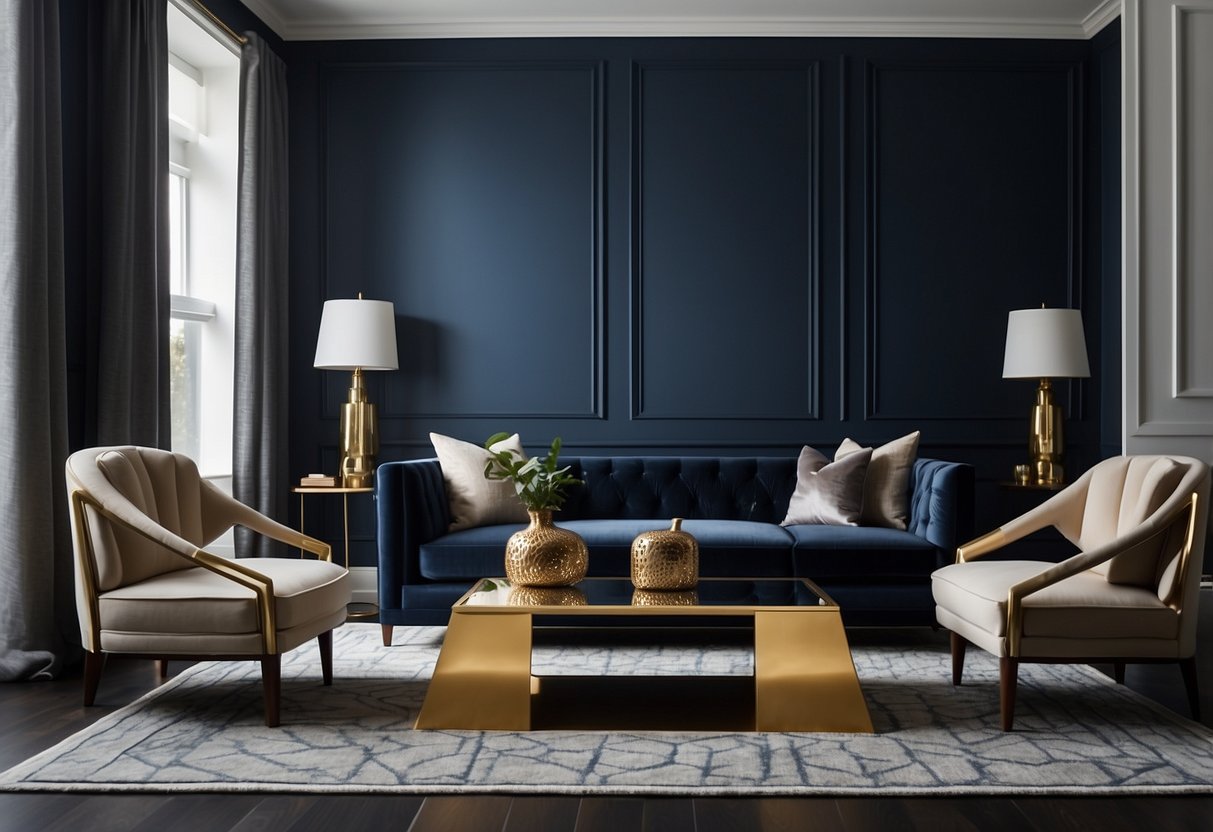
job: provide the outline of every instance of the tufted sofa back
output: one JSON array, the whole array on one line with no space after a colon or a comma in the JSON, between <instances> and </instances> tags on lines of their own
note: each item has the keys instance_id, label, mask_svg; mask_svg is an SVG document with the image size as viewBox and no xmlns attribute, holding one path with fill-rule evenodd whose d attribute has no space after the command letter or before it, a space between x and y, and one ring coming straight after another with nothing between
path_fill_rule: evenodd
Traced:
<instances>
[{"instance_id":1,"label":"tufted sofa back","mask_svg":"<svg viewBox=\"0 0 1213 832\"><path fill-rule=\"evenodd\" d=\"M798 478L796 457L627 457L570 457L562 460L585 485L570 490L559 520L671 518L744 520L779 524L785 517ZM971 468L929 459L917 459L910 477L910 510L907 530L946 551L954 550L961 535L971 534ZM963 482L956 481L958 477L969 477Z\"/></svg>"},{"instance_id":2,"label":"tufted sofa back","mask_svg":"<svg viewBox=\"0 0 1213 832\"><path fill-rule=\"evenodd\" d=\"M585 485L571 489L559 516L561 520L598 519L705 518L779 523L786 515L789 502L796 485L796 458L632 457L581 457L562 460Z\"/></svg>"}]
</instances>

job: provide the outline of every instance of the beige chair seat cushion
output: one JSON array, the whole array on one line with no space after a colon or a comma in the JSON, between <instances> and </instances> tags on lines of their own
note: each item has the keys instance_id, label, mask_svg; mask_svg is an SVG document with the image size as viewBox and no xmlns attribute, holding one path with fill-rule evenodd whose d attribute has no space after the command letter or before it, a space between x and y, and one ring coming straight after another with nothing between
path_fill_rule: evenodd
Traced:
<instances>
[{"instance_id":1,"label":"beige chair seat cushion","mask_svg":"<svg viewBox=\"0 0 1213 832\"><path fill-rule=\"evenodd\" d=\"M99 598L100 623L103 630L136 633L190 634L245 634L259 631L255 592L199 566L185 570L165 573L103 593ZM344 609L350 598L349 576L343 568L330 562L306 559L264 558L240 562L272 579L276 603L276 628L282 632Z\"/></svg>"},{"instance_id":2,"label":"beige chair seat cushion","mask_svg":"<svg viewBox=\"0 0 1213 832\"><path fill-rule=\"evenodd\" d=\"M1174 639L1178 636L1178 616L1149 589L1109 583L1101 574L1088 571L1058 582L1026 597L1023 603L1023 637L1083 639L1145 638ZM995 636L1005 636L1008 595L1010 587L1050 568L1054 564L1034 561L980 561L951 565L938 570L932 575L932 589L937 606Z\"/></svg>"}]
</instances>

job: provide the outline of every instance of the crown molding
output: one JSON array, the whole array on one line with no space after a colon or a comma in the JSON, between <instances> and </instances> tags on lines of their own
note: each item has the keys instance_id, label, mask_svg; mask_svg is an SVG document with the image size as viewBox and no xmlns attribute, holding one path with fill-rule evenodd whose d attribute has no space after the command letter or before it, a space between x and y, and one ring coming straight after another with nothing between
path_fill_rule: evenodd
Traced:
<instances>
[{"instance_id":1,"label":"crown molding","mask_svg":"<svg viewBox=\"0 0 1213 832\"><path fill-rule=\"evenodd\" d=\"M239 0L276 34L284 40L291 40L288 34L291 27L284 20L275 7L265 0Z\"/></svg>"},{"instance_id":2,"label":"crown molding","mask_svg":"<svg viewBox=\"0 0 1213 832\"><path fill-rule=\"evenodd\" d=\"M1086 21L1054 20L1014 20L968 19L799 17L795 18L695 17L662 18L646 17L562 17L554 18L417 20L412 22L352 23L337 21L284 22L281 30L269 21L265 21L288 41L387 39L615 37L894 37L1087 39ZM1108 0L1104 5L1115 7L1111 15L1119 14L1119 0ZM263 0L245 0L246 4L264 6Z\"/></svg>"},{"instance_id":3,"label":"crown molding","mask_svg":"<svg viewBox=\"0 0 1213 832\"><path fill-rule=\"evenodd\" d=\"M1123 0L1091 0L1095 7L1084 17L1024 18L889 16L800 16L782 17L737 15L719 16L597 16L575 15L556 17L440 17L409 19L405 16L376 19L306 19L290 16L291 3L281 0L242 0L243 4L285 41L490 38L673 37L861 37L1089 39L1122 14Z\"/></svg>"},{"instance_id":4,"label":"crown molding","mask_svg":"<svg viewBox=\"0 0 1213 832\"><path fill-rule=\"evenodd\" d=\"M1123 0L1105 0L1089 13L1081 24L1087 38L1093 37L1114 20L1119 18L1122 12Z\"/></svg>"}]
</instances>

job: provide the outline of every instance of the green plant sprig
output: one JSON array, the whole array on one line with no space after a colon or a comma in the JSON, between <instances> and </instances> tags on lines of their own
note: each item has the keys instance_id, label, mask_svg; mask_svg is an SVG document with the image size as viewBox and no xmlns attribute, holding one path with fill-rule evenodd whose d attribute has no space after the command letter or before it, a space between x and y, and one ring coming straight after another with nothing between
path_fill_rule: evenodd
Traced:
<instances>
[{"instance_id":1,"label":"green plant sprig","mask_svg":"<svg viewBox=\"0 0 1213 832\"><path fill-rule=\"evenodd\" d=\"M486 440L484 447L491 454L483 472L486 479L511 481L521 502L531 511L558 510L566 498L565 490L571 486L583 484L581 480L568 473L570 466L558 467L558 458L561 447L561 437L554 438L545 458L533 457L525 459L507 450L493 451L492 446L509 437L508 433L502 432L493 435Z\"/></svg>"}]
</instances>

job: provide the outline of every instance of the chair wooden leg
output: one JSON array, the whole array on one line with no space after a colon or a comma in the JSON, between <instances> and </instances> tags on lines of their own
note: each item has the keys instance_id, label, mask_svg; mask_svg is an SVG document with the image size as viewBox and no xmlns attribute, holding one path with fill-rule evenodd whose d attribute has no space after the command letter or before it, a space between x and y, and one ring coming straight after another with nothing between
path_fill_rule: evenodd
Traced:
<instances>
[{"instance_id":1,"label":"chair wooden leg","mask_svg":"<svg viewBox=\"0 0 1213 832\"><path fill-rule=\"evenodd\" d=\"M950 637L952 664L952 684L958 687L961 683L962 677L967 645L966 639L954 632L950 632Z\"/></svg>"},{"instance_id":2,"label":"chair wooden leg","mask_svg":"<svg viewBox=\"0 0 1213 832\"><path fill-rule=\"evenodd\" d=\"M1179 661L1180 666L1187 694L1190 710L1193 720L1201 721L1201 714L1198 685L1196 660L1193 656Z\"/></svg>"},{"instance_id":3,"label":"chair wooden leg","mask_svg":"<svg viewBox=\"0 0 1213 832\"><path fill-rule=\"evenodd\" d=\"M168 677L168 659L161 658L155 660L157 678L158 682L162 683L166 681Z\"/></svg>"},{"instance_id":4,"label":"chair wooden leg","mask_svg":"<svg viewBox=\"0 0 1213 832\"><path fill-rule=\"evenodd\" d=\"M331 686L333 677L332 668L332 654L333 634L331 630L323 633L318 636L318 641L322 670L323 685L327 686Z\"/></svg>"},{"instance_id":5,"label":"chair wooden leg","mask_svg":"<svg viewBox=\"0 0 1213 832\"><path fill-rule=\"evenodd\" d=\"M1008 732L1012 730L1016 696L1018 665L1018 660L1011 657L1000 657L1000 703L1001 731Z\"/></svg>"},{"instance_id":6,"label":"chair wooden leg","mask_svg":"<svg viewBox=\"0 0 1213 832\"><path fill-rule=\"evenodd\" d=\"M280 723L281 677L281 654L263 655L261 661L262 677L264 697L265 723L267 727L278 727Z\"/></svg>"},{"instance_id":7,"label":"chair wooden leg","mask_svg":"<svg viewBox=\"0 0 1213 832\"><path fill-rule=\"evenodd\" d=\"M1117 684L1124 684L1125 680L1126 664L1125 662L1113 662L1113 677Z\"/></svg>"},{"instance_id":8,"label":"chair wooden leg","mask_svg":"<svg viewBox=\"0 0 1213 832\"><path fill-rule=\"evenodd\" d=\"M84 658L84 678L83 703L85 707L94 705L100 679L105 662L105 653L85 651Z\"/></svg>"},{"instance_id":9,"label":"chair wooden leg","mask_svg":"<svg viewBox=\"0 0 1213 832\"><path fill-rule=\"evenodd\" d=\"M381 624L383 646L388 647L392 646L392 640L394 625L386 624Z\"/></svg>"}]
</instances>

